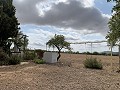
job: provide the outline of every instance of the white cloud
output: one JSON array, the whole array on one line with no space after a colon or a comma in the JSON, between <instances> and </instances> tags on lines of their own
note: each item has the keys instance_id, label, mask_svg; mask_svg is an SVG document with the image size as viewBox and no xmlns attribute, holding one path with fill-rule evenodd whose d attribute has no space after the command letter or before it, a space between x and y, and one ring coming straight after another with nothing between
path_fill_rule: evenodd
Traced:
<instances>
[{"instance_id":1,"label":"white cloud","mask_svg":"<svg viewBox=\"0 0 120 90\"><path fill-rule=\"evenodd\" d=\"M82 2L84 2L82 3L86 6L84 7L90 7L94 6L94 1L96 0L81 0L83 1L79 0Z\"/></svg>"},{"instance_id":2,"label":"white cloud","mask_svg":"<svg viewBox=\"0 0 120 90\"><path fill-rule=\"evenodd\" d=\"M94 0L84 0L84 4L85 2L87 6L91 5L91 7L85 7L83 4L82 0L81 1L75 0L69 0L57 3L58 4L53 3L53 1L59 2L55 0L50 1L47 3L48 0L26 0L20 3L16 0L14 3L16 7L17 11L17 16L19 20L22 24L28 24L30 23L40 25L48 25L66 29L67 28L71 28L75 30L81 31L83 30L87 30L89 32L94 33L99 32L104 34L107 33L108 28L107 27L108 17L104 17L100 11L97 8L93 7L92 7ZM37 7L35 6L39 4L43 4L43 6L39 7L39 6ZM67 2L69 3L64 3Z\"/></svg>"},{"instance_id":3,"label":"white cloud","mask_svg":"<svg viewBox=\"0 0 120 90\"><path fill-rule=\"evenodd\" d=\"M107 14L103 14L102 13L103 17L111 18L111 15Z\"/></svg>"}]
</instances>

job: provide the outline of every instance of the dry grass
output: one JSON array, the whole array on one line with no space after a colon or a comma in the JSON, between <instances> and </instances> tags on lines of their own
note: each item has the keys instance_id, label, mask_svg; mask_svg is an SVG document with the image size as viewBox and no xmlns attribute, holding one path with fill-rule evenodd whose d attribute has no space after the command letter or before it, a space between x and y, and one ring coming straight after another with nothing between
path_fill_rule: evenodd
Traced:
<instances>
[{"instance_id":1,"label":"dry grass","mask_svg":"<svg viewBox=\"0 0 120 90\"><path fill-rule=\"evenodd\" d=\"M79 65L83 64L83 61L87 58L94 57L92 58L97 58L97 60L99 60L103 63L104 69L111 69L112 67L112 71L116 71L118 67L119 57L117 56L112 56L114 57L109 56L97 55L90 55L76 54L62 54L61 60L64 62L65 61L66 61L70 62L75 63L75 67L77 63Z\"/></svg>"},{"instance_id":2,"label":"dry grass","mask_svg":"<svg viewBox=\"0 0 120 90\"><path fill-rule=\"evenodd\" d=\"M0 67L0 90L120 90L120 74L115 72L115 71L114 67L112 71L111 72L110 63L111 57L109 56L93 56L91 57L96 57L102 61L104 65L104 69L103 70L99 70L85 69L82 63L84 59L85 61L86 56L84 55L79 55L73 54L75 55L66 54L62 54L61 61L60 63L53 64L49 64L37 65L31 62L29 64L25 64L13 66ZM112 63L113 61L113 65L117 66L118 60L117 62L118 57L113 57ZM90 57L89 55L88 57Z\"/></svg>"}]
</instances>

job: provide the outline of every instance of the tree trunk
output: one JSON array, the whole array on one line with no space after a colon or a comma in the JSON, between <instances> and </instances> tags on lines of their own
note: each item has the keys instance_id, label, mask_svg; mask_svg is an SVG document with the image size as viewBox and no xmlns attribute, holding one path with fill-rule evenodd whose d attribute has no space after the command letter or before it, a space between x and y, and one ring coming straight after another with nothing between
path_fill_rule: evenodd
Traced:
<instances>
[{"instance_id":1,"label":"tree trunk","mask_svg":"<svg viewBox=\"0 0 120 90\"><path fill-rule=\"evenodd\" d=\"M112 50L113 46L111 42L111 69L113 69L113 60L112 62L113 58L112 60L113 54Z\"/></svg>"},{"instance_id":2,"label":"tree trunk","mask_svg":"<svg viewBox=\"0 0 120 90\"><path fill-rule=\"evenodd\" d=\"M3 49L0 45L0 52L4 50Z\"/></svg>"},{"instance_id":3,"label":"tree trunk","mask_svg":"<svg viewBox=\"0 0 120 90\"><path fill-rule=\"evenodd\" d=\"M117 72L120 73L120 44L119 47L119 66Z\"/></svg>"},{"instance_id":4,"label":"tree trunk","mask_svg":"<svg viewBox=\"0 0 120 90\"><path fill-rule=\"evenodd\" d=\"M57 60L58 62L60 57L61 57L60 51L59 49L58 54Z\"/></svg>"},{"instance_id":5,"label":"tree trunk","mask_svg":"<svg viewBox=\"0 0 120 90\"><path fill-rule=\"evenodd\" d=\"M120 44L119 46L119 72L120 70Z\"/></svg>"}]
</instances>

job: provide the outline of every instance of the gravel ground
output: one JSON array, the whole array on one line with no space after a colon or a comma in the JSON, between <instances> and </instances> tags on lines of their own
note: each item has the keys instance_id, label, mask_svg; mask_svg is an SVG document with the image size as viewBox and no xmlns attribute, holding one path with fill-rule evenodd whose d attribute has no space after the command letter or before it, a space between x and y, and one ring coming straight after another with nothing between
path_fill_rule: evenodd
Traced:
<instances>
[{"instance_id":1,"label":"gravel ground","mask_svg":"<svg viewBox=\"0 0 120 90\"><path fill-rule=\"evenodd\" d=\"M11 66L0 66L0 90L120 90L120 74L115 72L108 69L110 67L108 62L107 66L106 67L105 65L103 70L98 70L86 69L84 68L82 63L81 60L74 59L72 60L68 60L73 58L70 58L75 56L63 55L62 53L61 62L54 64L44 64L38 65L31 62L22 64L21 65Z\"/></svg>"}]
</instances>

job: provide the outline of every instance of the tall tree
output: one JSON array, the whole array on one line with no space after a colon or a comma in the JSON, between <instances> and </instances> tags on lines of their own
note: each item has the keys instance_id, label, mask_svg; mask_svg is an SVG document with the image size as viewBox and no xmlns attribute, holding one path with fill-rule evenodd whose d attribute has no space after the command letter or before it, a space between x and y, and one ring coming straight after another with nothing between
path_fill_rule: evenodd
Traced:
<instances>
[{"instance_id":1,"label":"tall tree","mask_svg":"<svg viewBox=\"0 0 120 90\"><path fill-rule=\"evenodd\" d=\"M0 48L1 48L6 51L9 50L7 48L9 47L10 50L10 46L11 46L9 42L8 43L9 39L9 38L13 38L17 36L19 29L18 25L19 25L17 18L15 16L15 12L16 12L15 8L12 4L13 0L0 0Z\"/></svg>"},{"instance_id":2,"label":"tall tree","mask_svg":"<svg viewBox=\"0 0 120 90\"><path fill-rule=\"evenodd\" d=\"M110 19L108 24L109 26L110 31L108 33L106 37L110 43L114 43L112 44L118 43L119 47L119 73L120 71L120 0L107 0L108 2L113 1L116 3L112 10L112 12L114 12L111 18Z\"/></svg>"},{"instance_id":3,"label":"tall tree","mask_svg":"<svg viewBox=\"0 0 120 90\"><path fill-rule=\"evenodd\" d=\"M28 43L29 39L28 41L27 35L24 35L21 31L19 32L18 33L17 37L11 39L11 40L14 44L14 48L15 47L20 50L22 49L25 53L25 49L27 49Z\"/></svg>"},{"instance_id":4,"label":"tall tree","mask_svg":"<svg viewBox=\"0 0 120 90\"><path fill-rule=\"evenodd\" d=\"M60 53L63 48L68 49L70 50L71 48L70 47L70 43L66 41L65 42L65 37L62 35L56 35L55 33L55 36L49 40L46 44L47 45L50 47L56 47L58 50L58 54L59 54L57 58L58 61L60 57L61 56Z\"/></svg>"}]
</instances>

